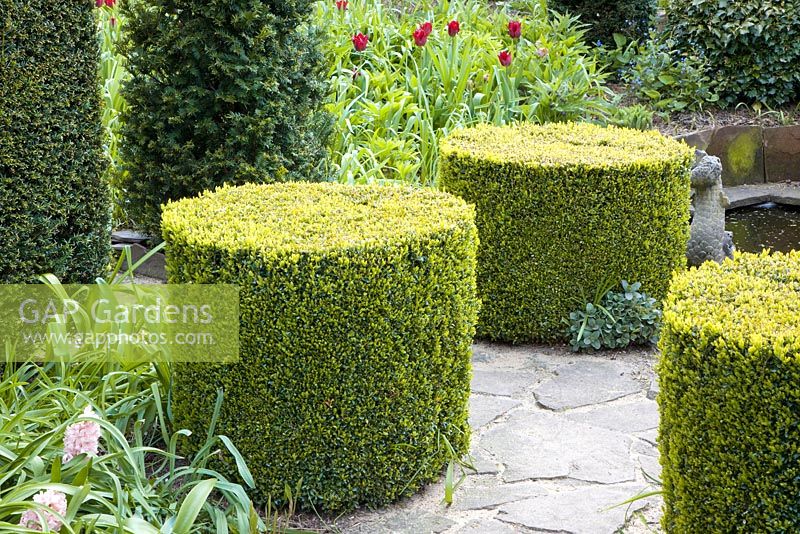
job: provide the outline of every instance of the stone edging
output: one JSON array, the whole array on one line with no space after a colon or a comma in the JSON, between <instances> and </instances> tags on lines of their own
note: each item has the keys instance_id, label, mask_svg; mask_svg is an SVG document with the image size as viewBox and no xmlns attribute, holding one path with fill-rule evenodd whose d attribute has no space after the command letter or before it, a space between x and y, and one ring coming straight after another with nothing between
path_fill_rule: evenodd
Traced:
<instances>
[{"instance_id":1,"label":"stone edging","mask_svg":"<svg viewBox=\"0 0 800 534\"><path fill-rule=\"evenodd\" d=\"M705 151L709 154L720 157L723 165L723 185L727 187L785 182L790 181L800 181L800 125L773 127L739 125L703 130L674 137L694 147Z\"/></svg>"}]
</instances>

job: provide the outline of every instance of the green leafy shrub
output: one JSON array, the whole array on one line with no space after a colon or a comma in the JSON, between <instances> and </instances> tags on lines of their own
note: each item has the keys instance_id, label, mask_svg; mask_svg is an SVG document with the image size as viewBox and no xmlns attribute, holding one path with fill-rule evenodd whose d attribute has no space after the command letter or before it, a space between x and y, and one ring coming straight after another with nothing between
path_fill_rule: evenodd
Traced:
<instances>
[{"instance_id":1,"label":"green leafy shrub","mask_svg":"<svg viewBox=\"0 0 800 534\"><path fill-rule=\"evenodd\" d=\"M707 59L710 69L712 86L726 102L733 104L741 101L756 102L774 106L796 101L800 95L800 2L780 0L738 0L734 2L720 2L689 0L670 0L668 6L668 28L684 50L692 50Z\"/></svg>"},{"instance_id":2,"label":"green leafy shrub","mask_svg":"<svg viewBox=\"0 0 800 534\"><path fill-rule=\"evenodd\" d=\"M673 270L685 265L685 249L688 238L689 169L694 156L691 148L652 131L646 132L610 127L569 123L539 126L528 124L506 127L481 126L456 132L442 142L441 185L476 206L480 243L478 266L478 287L483 306L477 333L484 337L509 341L552 340L563 336L562 320L573 310L575 287L597 288L606 280L635 279L656 299L663 299Z\"/></svg>"},{"instance_id":3,"label":"green leafy shrub","mask_svg":"<svg viewBox=\"0 0 800 534\"><path fill-rule=\"evenodd\" d=\"M323 58L316 48L317 39L308 27L302 25L310 12L311 0L288 0L277 3L249 0L154 0L128 3L125 52L131 76L122 94L129 104L124 116L122 155L125 167L122 182L129 214L139 226L153 234L159 234L161 205L169 200L192 196L223 183L270 182L295 178L314 179L325 151L313 127L314 111L323 94Z\"/></svg>"},{"instance_id":4,"label":"green leafy shrub","mask_svg":"<svg viewBox=\"0 0 800 534\"><path fill-rule=\"evenodd\" d=\"M720 266L711 261L676 278L664 306L664 322L660 339L661 358L658 366L660 423L659 441L665 504L664 529L668 532L800 532L800 459L797 436L800 419L800 280L800 252L786 254L741 254Z\"/></svg>"},{"instance_id":5,"label":"green leafy shrub","mask_svg":"<svg viewBox=\"0 0 800 534\"><path fill-rule=\"evenodd\" d=\"M584 308L570 313L569 320L565 320L569 327L568 332L570 345L574 351L590 349L598 350L602 348L612 349L657 342L661 316L657 301L646 294L639 291L641 284L637 283L631 284L622 280L622 292L610 290L593 302L587 302Z\"/></svg>"},{"instance_id":6,"label":"green leafy shrub","mask_svg":"<svg viewBox=\"0 0 800 534\"><path fill-rule=\"evenodd\" d=\"M637 39L646 35L651 19L656 15L656 0L550 0L549 7L559 12L579 16L580 21L588 25L587 39L591 42L600 45L612 42L614 33L618 33L630 38Z\"/></svg>"},{"instance_id":7,"label":"green leafy shrub","mask_svg":"<svg viewBox=\"0 0 800 534\"><path fill-rule=\"evenodd\" d=\"M713 84L706 61L699 56L679 50L674 40L652 32L647 40L630 42L621 35L615 35L616 48L601 48L601 55L605 56L621 81L627 83L629 91L640 100L648 103L657 111L670 112L686 110L700 110L708 104L716 103L720 98L712 88Z\"/></svg>"},{"instance_id":8,"label":"green leafy shrub","mask_svg":"<svg viewBox=\"0 0 800 534\"><path fill-rule=\"evenodd\" d=\"M3 37L0 46L0 282L26 282L45 272L51 272L70 281L86 281L102 274L110 259L108 190L101 177L106 165L102 156L102 136L97 85L97 64L99 55L92 2L50 2L42 0L0 0L0 27Z\"/></svg>"},{"instance_id":9,"label":"green leafy shrub","mask_svg":"<svg viewBox=\"0 0 800 534\"><path fill-rule=\"evenodd\" d=\"M330 65L331 89L326 99L326 109L336 118L330 143L330 175L345 183L399 182L434 186L438 176L439 140L457 128L478 123L505 124L518 121L545 122L602 119L608 113L607 92L603 85L604 76L573 17L548 15L538 2L528 2L518 10L477 0L458 2L418 2L390 10L382 0L352 1L341 11L333 0L317 2L315 22L326 29L325 51ZM424 46L416 46L412 34L425 20L433 24ZM358 32L366 34L369 40L364 51L356 52L351 39ZM513 40L507 30L510 19L521 22L521 37ZM506 49L511 53L511 63L506 68L499 62L498 54ZM448 31L449 21L459 22L459 32L452 37Z\"/></svg>"},{"instance_id":10,"label":"green leafy shrub","mask_svg":"<svg viewBox=\"0 0 800 534\"><path fill-rule=\"evenodd\" d=\"M256 483L255 498L261 501L302 479L301 505L336 510L363 504L377 506L406 495L438 476L450 456L462 456L468 449L467 403L470 387L470 350L478 304L475 294L475 260L477 240L473 209L460 199L440 192L396 187L298 183L225 187L198 197L168 204L162 216L170 282L229 283L241 286L240 363L222 366L184 364L175 369L174 412L179 425L200 430L207 424L216 388L224 388L225 398L218 430L231 438L251 467ZM219 469L233 474L234 464L224 464Z\"/></svg>"}]
</instances>

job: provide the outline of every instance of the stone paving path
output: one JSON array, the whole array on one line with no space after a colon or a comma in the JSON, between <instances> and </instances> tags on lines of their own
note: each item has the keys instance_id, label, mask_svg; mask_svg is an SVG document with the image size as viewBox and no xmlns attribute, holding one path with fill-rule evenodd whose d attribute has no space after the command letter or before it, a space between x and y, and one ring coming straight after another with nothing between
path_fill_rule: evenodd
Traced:
<instances>
[{"instance_id":1,"label":"stone paving path","mask_svg":"<svg viewBox=\"0 0 800 534\"><path fill-rule=\"evenodd\" d=\"M510 346L482 343L475 345L470 422L473 428L472 453L477 473L470 474L456 492L452 506L443 505L443 482L431 485L417 495L394 506L371 512L362 511L339 518L326 526L336 531L358 534L424 534L428 533L493 534L540 532L603 534L657 532L661 504L656 496L628 506L609 508L653 487L644 475L661 476L655 445L658 419L653 382L653 365L657 354L651 351L631 351L580 356L562 348L535 346Z\"/></svg>"}]
</instances>

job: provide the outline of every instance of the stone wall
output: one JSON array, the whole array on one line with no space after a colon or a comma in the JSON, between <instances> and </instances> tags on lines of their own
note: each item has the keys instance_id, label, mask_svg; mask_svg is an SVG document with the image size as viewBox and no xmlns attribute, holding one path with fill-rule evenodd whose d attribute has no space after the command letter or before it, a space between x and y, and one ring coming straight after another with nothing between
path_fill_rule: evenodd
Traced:
<instances>
[{"instance_id":1,"label":"stone wall","mask_svg":"<svg viewBox=\"0 0 800 534\"><path fill-rule=\"evenodd\" d=\"M740 125L723 127L695 132L677 137L688 144L720 158L723 164L723 184L727 187L751 184L775 183L789 181L800 181L800 125L777 127L767 127Z\"/></svg>"}]
</instances>

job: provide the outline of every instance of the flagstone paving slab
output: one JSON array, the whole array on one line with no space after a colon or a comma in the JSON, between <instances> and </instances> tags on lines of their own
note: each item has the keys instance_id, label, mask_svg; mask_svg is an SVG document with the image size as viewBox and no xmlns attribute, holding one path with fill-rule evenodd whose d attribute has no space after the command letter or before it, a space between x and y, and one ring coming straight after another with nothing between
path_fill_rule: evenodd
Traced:
<instances>
[{"instance_id":1,"label":"flagstone paving slab","mask_svg":"<svg viewBox=\"0 0 800 534\"><path fill-rule=\"evenodd\" d=\"M605 429L575 422L565 417L540 410L514 411L505 424L496 426L481 436L479 444L496 457L504 459L506 469L502 475L504 481L509 482L532 479L542 479L568 477L574 479L608 484L635 480L635 465L630 456L630 438L623 434Z\"/></svg>"},{"instance_id":2,"label":"flagstone paving slab","mask_svg":"<svg viewBox=\"0 0 800 534\"><path fill-rule=\"evenodd\" d=\"M512 409L521 406L521 401L507 398L483 395L472 395L470 398L470 407L469 422L471 427L475 429L485 426L500 417L506 414Z\"/></svg>"},{"instance_id":3,"label":"flagstone paving slab","mask_svg":"<svg viewBox=\"0 0 800 534\"><path fill-rule=\"evenodd\" d=\"M640 490L636 484L593 486L545 495L538 496L500 506L498 518L502 521L542 531L559 532L568 532L576 534L595 534L603 532L612 533L623 527L630 512L647 506L647 501L636 501L629 509L625 506L609 508L628 499Z\"/></svg>"},{"instance_id":4,"label":"flagstone paving slab","mask_svg":"<svg viewBox=\"0 0 800 534\"><path fill-rule=\"evenodd\" d=\"M537 401L544 407L554 410L563 410L602 403L642 391L642 383L633 376L636 369L632 364L620 361L597 359L595 360L580 360L557 367L556 375L538 386L534 391Z\"/></svg>"},{"instance_id":5,"label":"flagstone paving slab","mask_svg":"<svg viewBox=\"0 0 800 534\"><path fill-rule=\"evenodd\" d=\"M565 415L568 419L598 427L628 433L650 430L658 427L658 411L656 403L646 398L623 404L602 405L589 411L574 413L569 413Z\"/></svg>"}]
</instances>

